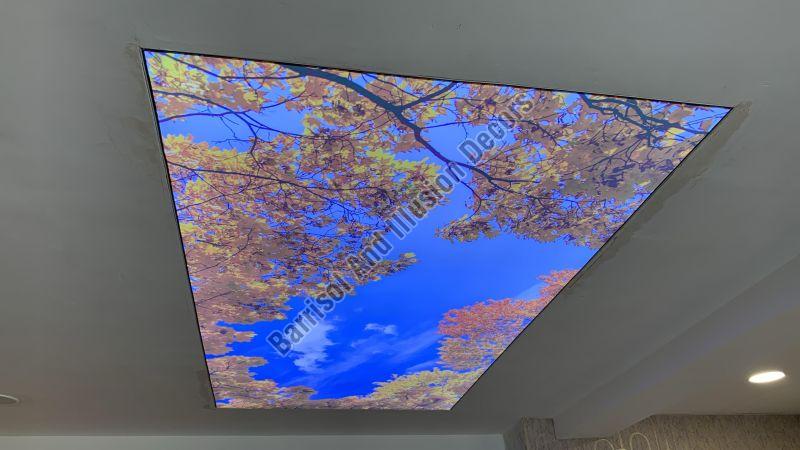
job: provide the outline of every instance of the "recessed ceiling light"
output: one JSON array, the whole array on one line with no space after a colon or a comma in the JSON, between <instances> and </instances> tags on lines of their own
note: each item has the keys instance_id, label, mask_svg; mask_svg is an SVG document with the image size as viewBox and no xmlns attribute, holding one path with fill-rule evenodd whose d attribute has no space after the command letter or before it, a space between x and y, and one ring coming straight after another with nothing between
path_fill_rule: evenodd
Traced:
<instances>
[{"instance_id":1,"label":"recessed ceiling light","mask_svg":"<svg viewBox=\"0 0 800 450\"><path fill-rule=\"evenodd\" d=\"M754 374L749 377L748 381L752 383L759 384L771 383L782 379L786 376L784 372L780 371L766 371L760 372Z\"/></svg>"},{"instance_id":2,"label":"recessed ceiling light","mask_svg":"<svg viewBox=\"0 0 800 450\"><path fill-rule=\"evenodd\" d=\"M8 395L4 394L0 394L0 406L6 405L10 405L19 403L19 399L15 397Z\"/></svg>"}]
</instances>

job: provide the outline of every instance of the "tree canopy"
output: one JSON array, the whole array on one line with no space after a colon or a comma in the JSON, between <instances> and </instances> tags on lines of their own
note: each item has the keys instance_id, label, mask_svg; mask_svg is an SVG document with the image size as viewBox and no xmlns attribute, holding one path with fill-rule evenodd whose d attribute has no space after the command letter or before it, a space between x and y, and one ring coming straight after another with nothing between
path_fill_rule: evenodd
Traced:
<instances>
[{"instance_id":1,"label":"tree canopy","mask_svg":"<svg viewBox=\"0 0 800 450\"><path fill-rule=\"evenodd\" d=\"M362 250L374 232L387 231L390 213L409 204L451 164L467 171L458 188L467 190L466 213L437 230L437 235L456 244L506 234L522 239L599 248L714 125L714 118L695 118L700 106L503 86L372 74L294 65L170 53L150 53L146 59L161 128L195 118L213 119L230 131L224 139L212 140L189 133L166 133L163 142L205 350L216 357L208 360L215 391L232 406L315 405L306 387L281 387L269 380L253 380L249 368L268 363L263 359L230 355L233 343L253 340L254 334L229 325L286 319L289 298L318 295L332 279L332 273L344 267L346 258ZM487 300L447 313L440 324L442 369L404 375L380 383L368 398L340 399L350 406L398 407L397 398L414 408L451 404L575 273L567 270L546 275L540 298ZM502 124L504 138L494 137L480 160L472 161L436 144L432 134L443 128L460 131L466 138L477 129L499 130ZM404 253L380 262L367 280L350 280L353 284L373 282L417 263L414 253ZM430 398L432 390L443 393L438 400Z\"/></svg>"}]
</instances>

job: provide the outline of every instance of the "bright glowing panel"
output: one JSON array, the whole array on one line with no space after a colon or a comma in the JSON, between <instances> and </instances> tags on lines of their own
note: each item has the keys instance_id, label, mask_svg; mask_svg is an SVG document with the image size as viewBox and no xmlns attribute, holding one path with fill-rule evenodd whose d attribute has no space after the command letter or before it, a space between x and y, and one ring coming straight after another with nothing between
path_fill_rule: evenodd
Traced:
<instances>
[{"instance_id":1,"label":"bright glowing panel","mask_svg":"<svg viewBox=\"0 0 800 450\"><path fill-rule=\"evenodd\" d=\"M763 384L775 382L785 378L785 373L781 371L767 371L756 373L749 377L748 381L755 384Z\"/></svg>"},{"instance_id":2,"label":"bright glowing panel","mask_svg":"<svg viewBox=\"0 0 800 450\"><path fill-rule=\"evenodd\" d=\"M414 78L236 59L147 51L145 57L212 386L220 408L450 409L486 369L727 112L724 108L497 85Z\"/></svg>"}]
</instances>

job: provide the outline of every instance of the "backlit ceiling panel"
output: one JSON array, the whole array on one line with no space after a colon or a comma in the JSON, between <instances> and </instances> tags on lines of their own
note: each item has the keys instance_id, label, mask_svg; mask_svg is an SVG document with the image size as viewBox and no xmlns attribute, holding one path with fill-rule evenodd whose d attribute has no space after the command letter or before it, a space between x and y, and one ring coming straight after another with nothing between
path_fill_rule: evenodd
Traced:
<instances>
[{"instance_id":1,"label":"backlit ceiling panel","mask_svg":"<svg viewBox=\"0 0 800 450\"><path fill-rule=\"evenodd\" d=\"M211 381L218 408L450 409L500 354L729 110L725 108L497 85L405 77L238 59L149 51L144 52Z\"/></svg>"}]
</instances>

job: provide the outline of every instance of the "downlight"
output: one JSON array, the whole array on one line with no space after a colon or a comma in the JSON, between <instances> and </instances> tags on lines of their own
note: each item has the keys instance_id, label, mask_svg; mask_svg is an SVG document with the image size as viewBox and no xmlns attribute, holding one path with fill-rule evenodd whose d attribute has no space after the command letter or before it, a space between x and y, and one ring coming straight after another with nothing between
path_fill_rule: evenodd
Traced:
<instances>
[{"instance_id":1,"label":"downlight","mask_svg":"<svg viewBox=\"0 0 800 450\"><path fill-rule=\"evenodd\" d=\"M774 370L772 371L765 371L756 373L750 376L748 380L750 383L759 384L766 384L776 382L786 377L785 373L781 371Z\"/></svg>"}]
</instances>

